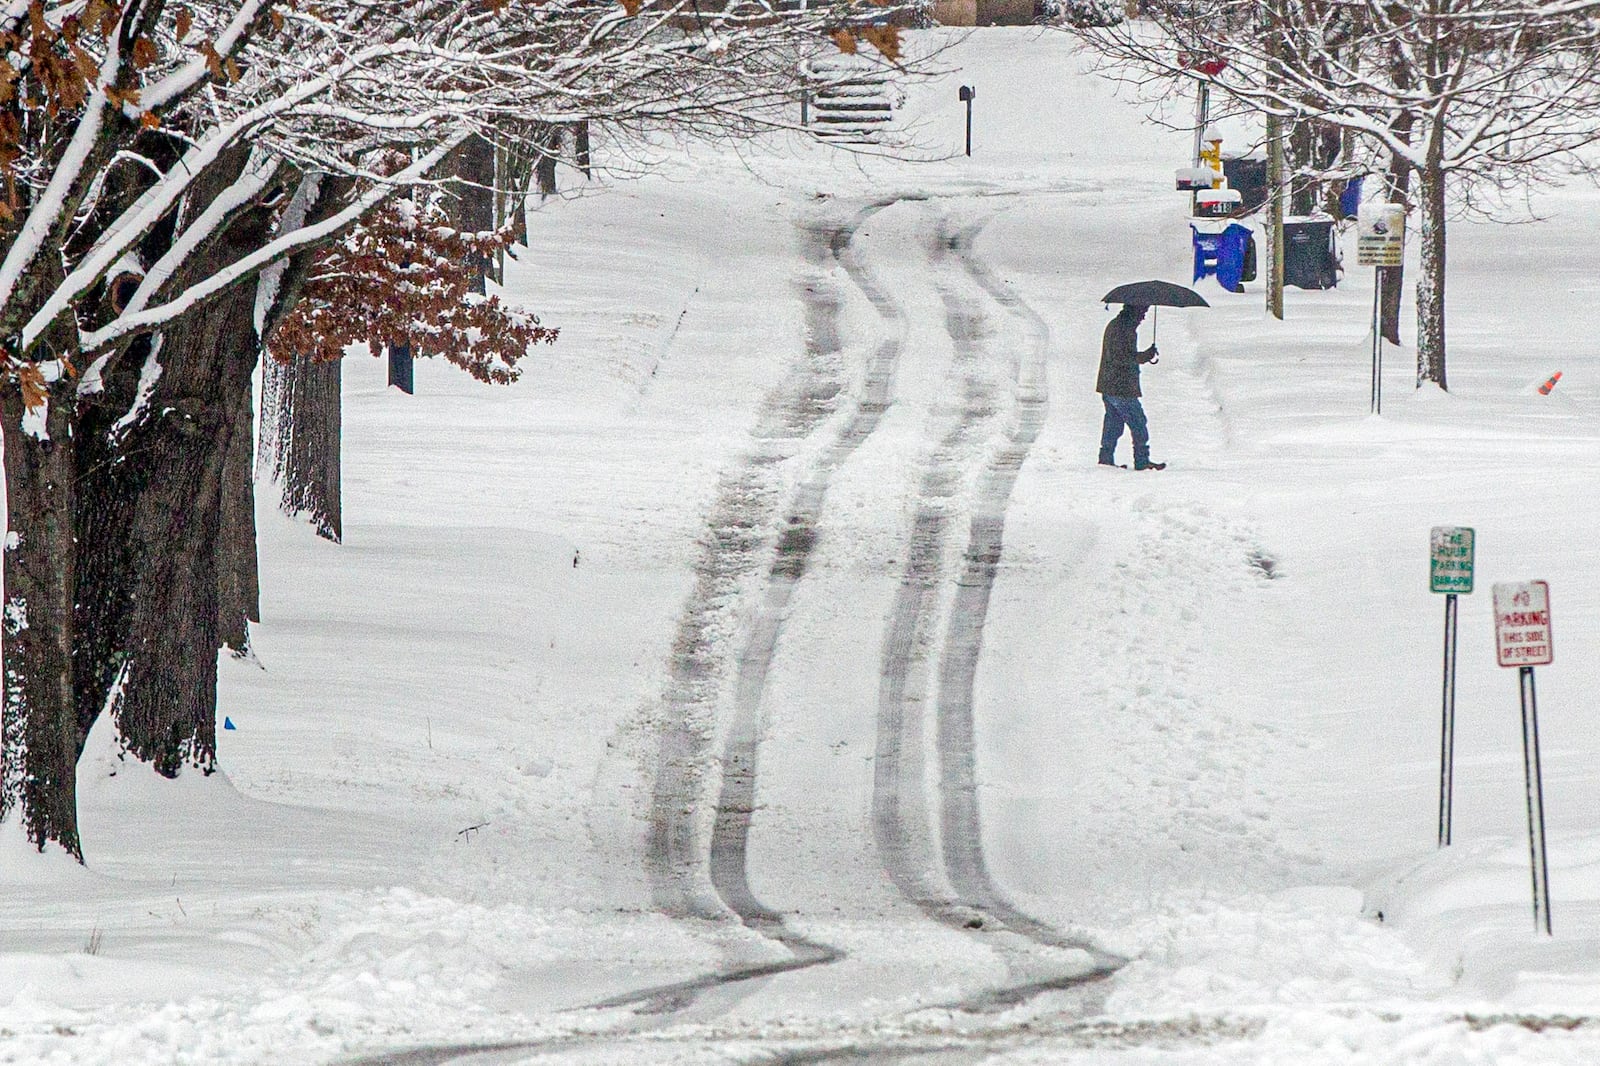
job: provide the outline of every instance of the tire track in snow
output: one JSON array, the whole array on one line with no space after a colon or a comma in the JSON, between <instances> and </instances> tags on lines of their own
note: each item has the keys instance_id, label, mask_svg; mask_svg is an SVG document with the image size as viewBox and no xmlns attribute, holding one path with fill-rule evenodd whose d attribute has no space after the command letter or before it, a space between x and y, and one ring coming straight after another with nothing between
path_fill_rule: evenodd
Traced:
<instances>
[{"instance_id":1,"label":"tire track in snow","mask_svg":"<svg viewBox=\"0 0 1600 1066\"><path fill-rule=\"evenodd\" d=\"M752 435L756 444L740 466L722 477L708 517L693 589L679 622L662 706L646 862L655 908L680 919L722 922L731 917L789 951L789 959L727 967L698 977L639 989L574 1008L571 1012L631 1008L637 1018L605 1033L530 1041L419 1047L350 1060L350 1066L441 1066L454 1062L511 1062L535 1053L601 1046L640 1037L682 1017L708 993L840 959L844 952L796 933L754 896L747 879L747 853L760 739L765 725L761 696L778 642L784 610L809 560L824 499L833 473L874 431L887 407L903 343L904 315L860 259L851 244L861 225L898 198L868 203L844 222L806 227L805 253L813 275L802 287L807 337L804 361L768 399ZM823 270L837 261L888 326L866 365L861 394L836 437L823 448L792 495L765 577L762 603L737 665L733 719L723 754L723 771L709 841L702 823L707 772L713 762L712 739L732 617L748 580L757 574L776 514L775 468L832 415L843 387L839 322L842 298Z\"/></svg>"},{"instance_id":2,"label":"tire track in snow","mask_svg":"<svg viewBox=\"0 0 1600 1066\"><path fill-rule=\"evenodd\" d=\"M889 622L881 671L873 808L874 836L890 876L899 890L931 917L951 927L987 937L1006 932L1029 943L996 941L1014 974L1038 969L1036 946L1085 952L1089 968L1023 981L951 1005L965 1011L1005 1008L1047 991L1070 988L1103 979L1122 964L1084 938L1062 932L1019 910L992 881L983 852L977 787L974 688L988 606L1002 552L1005 514L1018 473L1044 421L1047 400L1044 367L1050 333L1042 319L990 273L971 248L986 219L955 232L943 223L933 258L937 267L951 254L967 277L1023 327L1028 340L1013 362L1013 404L1009 425L984 462L975 486L969 533L938 656L938 679L931 678L953 488L961 483L959 446L985 412L975 400L974 375L983 352L981 315L946 279L939 286L961 374L962 414L929 455L921 486L902 583ZM925 760L930 711L937 752L938 833L927 805L930 772Z\"/></svg>"},{"instance_id":3,"label":"tire track in snow","mask_svg":"<svg viewBox=\"0 0 1600 1066\"><path fill-rule=\"evenodd\" d=\"M737 659L731 722L722 755L719 793L707 839L702 813L719 689L726 640L716 639L739 595L738 583L755 569L752 552L775 512L760 507L754 486L779 457L769 445L760 447L730 481L712 511L711 534L699 565L696 590L680 624L668 687L647 855L654 904L667 915L724 921L730 912L741 924L787 949L790 959L730 968L675 984L625 994L591 1005L668 1012L681 1010L703 992L843 958L841 950L798 934L754 895L748 880L748 848L761 738L767 725L762 698L790 599L809 562L826 494L834 472L873 433L890 404L892 384L903 345L904 315L859 258L851 242L862 223L897 200L887 199L866 205L845 223L807 229L808 259L817 265L836 260L877 311L886 328L866 366L859 396L836 436L816 456L788 501L749 635ZM802 388L779 404L755 433L760 441L797 439L812 433L833 410L833 389ZM819 281L805 288L809 363L837 362L839 350L839 295Z\"/></svg>"},{"instance_id":4,"label":"tire track in snow","mask_svg":"<svg viewBox=\"0 0 1600 1066\"><path fill-rule=\"evenodd\" d=\"M880 672L872 815L874 839L892 883L906 897L934 919L963 930L982 920L977 911L954 898L938 876L939 850L926 800L928 777L924 752L927 740L927 712L933 690L930 669L944 568L944 557L955 496L962 484L962 449L983 421L994 414L992 387L978 362L982 352L975 339L983 324L976 306L959 298L946 283L938 285L945 307L945 327L953 342L952 389L962 400L936 413L929 436L935 441L924 463L902 579L889 617ZM933 263L938 266L957 237L950 233L944 221L933 249Z\"/></svg>"},{"instance_id":5,"label":"tire track in snow","mask_svg":"<svg viewBox=\"0 0 1600 1066\"><path fill-rule=\"evenodd\" d=\"M891 389L903 346L905 329L903 309L883 292L850 243L855 232L869 216L897 201L889 200L868 206L856 215L849 228L832 231L830 250L875 308L888 329L869 361L856 407L836 437L817 458L790 501L765 590L748 642L740 655L734 701L734 717L724 752L722 785L711 839L710 874L719 896L749 925L786 944L799 960L832 961L841 955L831 947L827 958L815 958L819 945L782 928L781 919L757 901L749 888L747 862L760 744L768 723L762 699L789 603L807 566L817 538L817 528L833 473L874 433L891 402Z\"/></svg>"}]
</instances>

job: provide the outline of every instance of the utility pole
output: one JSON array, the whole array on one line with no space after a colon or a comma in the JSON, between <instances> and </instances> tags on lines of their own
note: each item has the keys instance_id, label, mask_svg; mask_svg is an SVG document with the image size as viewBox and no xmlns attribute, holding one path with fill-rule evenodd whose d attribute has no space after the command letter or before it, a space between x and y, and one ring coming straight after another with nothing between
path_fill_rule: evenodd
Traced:
<instances>
[{"instance_id":1,"label":"utility pole","mask_svg":"<svg viewBox=\"0 0 1600 1066\"><path fill-rule=\"evenodd\" d=\"M1282 121L1275 113L1269 112L1266 119L1266 130L1268 154L1267 179L1269 190L1268 234L1269 258L1266 292L1266 306L1269 313L1281 321L1284 317L1283 296L1284 259L1283 204L1284 170ZM1268 21L1267 87L1274 90L1278 83L1277 73L1280 21L1274 8L1269 4L1267 8Z\"/></svg>"},{"instance_id":2,"label":"utility pole","mask_svg":"<svg viewBox=\"0 0 1600 1066\"><path fill-rule=\"evenodd\" d=\"M1269 266L1266 291L1266 309L1278 320L1284 319L1284 259L1283 150L1281 121L1277 116L1269 114L1267 120L1268 157L1267 176L1270 197L1268 219Z\"/></svg>"},{"instance_id":3,"label":"utility pole","mask_svg":"<svg viewBox=\"0 0 1600 1066\"><path fill-rule=\"evenodd\" d=\"M1198 84L1196 104L1196 124L1191 166L1196 169L1202 165L1202 151L1206 129L1209 122L1209 84L1201 80ZM1196 214L1196 194L1191 192L1191 215Z\"/></svg>"}]
</instances>

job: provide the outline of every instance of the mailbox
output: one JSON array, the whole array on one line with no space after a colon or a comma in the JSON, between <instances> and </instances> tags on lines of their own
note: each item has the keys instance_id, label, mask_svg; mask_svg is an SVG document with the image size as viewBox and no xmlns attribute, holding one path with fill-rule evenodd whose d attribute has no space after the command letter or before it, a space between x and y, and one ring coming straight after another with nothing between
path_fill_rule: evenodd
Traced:
<instances>
[{"instance_id":1,"label":"mailbox","mask_svg":"<svg viewBox=\"0 0 1600 1066\"><path fill-rule=\"evenodd\" d=\"M1221 189L1204 189L1195 193L1195 216L1202 218L1228 218L1239 209L1242 203L1242 194L1237 190L1225 188Z\"/></svg>"}]
</instances>

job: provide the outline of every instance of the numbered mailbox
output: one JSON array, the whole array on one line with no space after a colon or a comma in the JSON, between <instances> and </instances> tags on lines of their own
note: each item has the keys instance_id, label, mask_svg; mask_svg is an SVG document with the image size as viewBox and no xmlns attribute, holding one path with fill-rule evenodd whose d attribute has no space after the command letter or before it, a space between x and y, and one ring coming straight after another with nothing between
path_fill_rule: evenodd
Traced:
<instances>
[{"instance_id":1,"label":"numbered mailbox","mask_svg":"<svg viewBox=\"0 0 1600 1066\"><path fill-rule=\"evenodd\" d=\"M1432 528L1430 538L1430 590L1435 593L1470 594L1473 590L1475 531L1469 527L1438 526Z\"/></svg>"},{"instance_id":2,"label":"numbered mailbox","mask_svg":"<svg viewBox=\"0 0 1600 1066\"><path fill-rule=\"evenodd\" d=\"M1504 667L1528 667L1551 664L1553 654L1548 585L1544 580L1508 583L1496 583L1493 588L1493 597L1498 665Z\"/></svg>"}]
</instances>

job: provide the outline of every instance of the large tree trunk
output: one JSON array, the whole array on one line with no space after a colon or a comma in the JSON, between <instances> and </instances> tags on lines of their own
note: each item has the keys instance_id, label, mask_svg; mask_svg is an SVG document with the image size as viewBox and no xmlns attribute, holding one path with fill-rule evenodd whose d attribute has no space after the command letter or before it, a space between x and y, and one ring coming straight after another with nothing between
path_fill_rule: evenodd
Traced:
<instances>
[{"instance_id":1,"label":"large tree trunk","mask_svg":"<svg viewBox=\"0 0 1600 1066\"><path fill-rule=\"evenodd\" d=\"M319 363L296 357L286 360L271 357L264 362L256 472L275 488L279 509L291 516L308 518L320 536L338 542L342 535L340 455L341 429L341 364ZM353 185L352 180L313 173L305 174L281 225L290 228L313 224L335 212L346 199ZM265 307L259 333L270 340L275 327L298 299L314 256L308 253L291 258L274 277L264 277L256 300Z\"/></svg>"},{"instance_id":2,"label":"large tree trunk","mask_svg":"<svg viewBox=\"0 0 1600 1066\"><path fill-rule=\"evenodd\" d=\"M4 699L0 709L0 820L17 813L28 839L41 850L53 842L81 860L76 813L75 768L81 745L74 705L71 667L75 582L73 542L74 440L72 429L74 385L70 380L50 385L47 412L27 413L20 390L13 383L0 390L6 482L7 530L4 553Z\"/></svg>"},{"instance_id":3,"label":"large tree trunk","mask_svg":"<svg viewBox=\"0 0 1600 1066\"><path fill-rule=\"evenodd\" d=\"M84 737L121 690L129 605L133 542L124 532L131 527L135 501L134 470L124 459L122 444L126 426L118 424L138 409L141 380L148 384L158 365L152 337L135 338L121 358L102 374L102 390L80 399L77 440L77 491L74 499L79 598L74 612L73 681L80 737Z\"/></svg>"},{"instance_id":4,"label":"large tree trunk","mask_svg":"<svg viewBox=\"0 0 1600 1066\"><path fill-rule=\"evenodd\" d=\"M129 370L122 371L92 416L84 414L85 450L96 454L82 466L83 495L77 524L86 595L79 604L78 699L80 721L109 708L116 720L123 749L170 777L188 766L211 772L216 758L216 652L222 644L221 594L229 579L240 580L240 545L224 537L224 473L230 454L242 446L248 470L249 390L258 347L254 326L255 285L241 282L179 319L146 343L132 400L127 399ZM233 219L220 239L195 252L182 274L209 276L265 241L269 213L253 208ZM186 210L198 211L239 176L249 155L243 148L202 177Z\"/></svg>"},{"instance_id":5,"label":"large tree trunk","mask_svg":"<svg viewBox=\"0 0 1600 1066\"><path fill-rule=\"evenodd\" d=\"M279 493L280 508L288 515L307 518L320 536L338 543L342 538L340 462L341 424L341 363L297 358L289 361L267 360L264 376L261 447L257 461Z\"/></svg>"},{"instance_id":6,"label":"large tree trunk","mask_svg":"<svg viewBox=\"0 0 1600 1066\"><path fill-rule=\"evenodd\" d=\"M1418 173L1421 213L1420 237L1420 274L1416 288L1417 328L1417 386L1430 381L1447 390L1445 334L1446 224L1445 173L1434 163Z\"/></svg>"},{"instance_id":7,"label":"large tree trunk","mask_svg":"<svg viewBox=\"0 0 1600 1066\"><path fill-rule=\"evenodd\" d=\"M1308 121L1298 121L1290 124L1290 133L1285 139L1288 172L1290 183L1288 198L1288 214L1295 216L1308 216L1314 214L1318 207L1317 198L1319 183L1309 175L1320 170L1323 164L1317 152L1321 144L1320 132L1316 125Z\"/></svg>"},{"instance_id":8,"label":"large tree trunk","mask_svg":"<svg viewBox=\"0 0 1600 1066\"><path fill-rule=\"evenodd\" d=\"M549 125L535 140L540 147L535 166L536 181L541 200L557 193L558 189L556 169L563 143L563 127L559 125Z\"/></svg>"},{"instance_id":9,"label":"large tree trunk","mask_svg":"<svg viewBox=\"0 0 1600 1066\"><path fill-rule=\"evenodd\" d=\"M1399 265L1383 268L1380 295L1380 328L1383 339L1394 345L1401 345L1399 323L1404 291L1405 271L1403 261ZM1412 169L1409 163L1400 157L1393 157L1386 181L1387 196L1391 202L1409 206L1410 182Z\"/></svg>"},{"instance_id":10,"label":"large tree trunk","mask_svg":"<svg viewBox=\"0 0 1600 1066\"><path fill-rule=\"evenodd\" d=\"M114 461L86 480L80 549L91 597L78 608L82 648L78 678L80 719L108 708L116 718L122 748L168 777L188 766L211 772L216 758L216 652L222 644L221 595L225 569L238 566L240 546L223 538L224 470L242 432L248 449L248 424L241 419L255 357L252 287L242 284L172 325L152 343L147 365L161 374L126 422L109 430L106 450Z\"/></svg>"},{"instance_id":11,"label":"large tree trunk","mask_svg":"<svg viewBox=\"0 0 1600 1066\"><path fill-rule=\"evenodd\" d=\"M254 507L253 463L253 432L254 414L249 378L234 396L232 422L223 463L220 532L218 547L219 641L238 656L249 652L249 624L261 621L259 602L259 578ZM255 345L251 344L250 364L256 362Z\"/></svg>"},{"instance_id":12,"label":"large tree trunk","mask_svg":"<svg viewBox=\"0 0 1600 1066\"><path fill-rule=\"evenodd\" d=\"M1404 268L1403 264L1383 269L1383 280L1380 292L1380 329L1383 339L1400 346L1399 320L1404 288ZM1391 154L1385 189L1388 200L1409 207L1411 179L1413 168L1406 158L1398 154ZM1409 143L1415 117L1412 111L1402 111L1394 120L1391 130L1401 141Z\"/></svg>"},{"instance_id":13,"label":"large tree trunk","mask_svg":"<svg viewBox=\"0 0 1600 1066\"><path fill-rule=\"evenodd\" d=\"M466 140L452 155L446 163L447 170L458 179L448 185L452 198L448 212L453 227L466 232L490 232L496 227L496 150L492 142L475 135ZM488 256L479 257L473 290L480 295L486 292L486 279L493 265Z\"/></svg>"}]
</instances>

